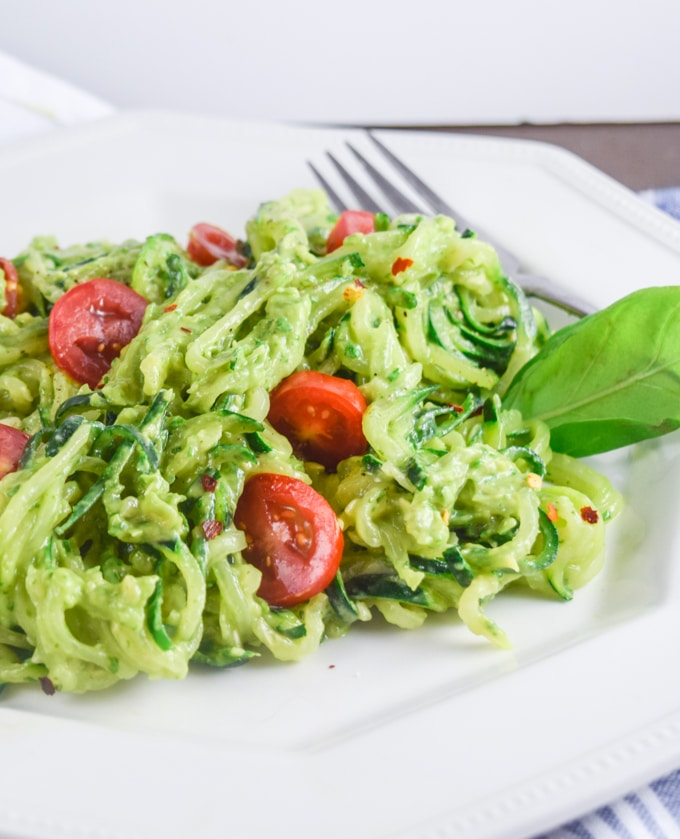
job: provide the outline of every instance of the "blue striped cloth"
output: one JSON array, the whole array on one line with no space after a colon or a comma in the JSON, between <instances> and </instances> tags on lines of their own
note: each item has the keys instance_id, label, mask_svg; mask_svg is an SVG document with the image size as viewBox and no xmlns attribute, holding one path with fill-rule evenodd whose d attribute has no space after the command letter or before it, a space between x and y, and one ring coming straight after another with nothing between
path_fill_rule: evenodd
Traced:
<instances>
[{"instance_id":1,"label":"blue striped cloth","mask_svg":"<svg viewBox=\"0 0 680 839\"><path fill-rule=\"evenodd\" d=\"M614 803L603 807L583 818L569 823L536 839L673 839L680 836L680 769L675 772L623 797Z\"/></svg>"},{"instance_id":2,"label":"blue striped cloth","mask_svg":"<svg viewBox=\"0 0 680 839\"><path fill-rule=\"evenodd\" d=\"M613 803L602 807L583 818L575 820L536 839L669 839L680 838L680 768L670 774L640 789L630 793ZM680 221L680 187L646 190L639 195Z\"/></svg>"},{"instance_id":3,"label":"blue striped cloth","mask_svg":"<svg viewBox=\"0 0 680 839\"><path fill-rule=\"evenodd\" d=\"M670 188L649 189L638 193L642 198L654 204L660 209L680 220L680 187L668 187Z\"/></svg>"}]
</instances>

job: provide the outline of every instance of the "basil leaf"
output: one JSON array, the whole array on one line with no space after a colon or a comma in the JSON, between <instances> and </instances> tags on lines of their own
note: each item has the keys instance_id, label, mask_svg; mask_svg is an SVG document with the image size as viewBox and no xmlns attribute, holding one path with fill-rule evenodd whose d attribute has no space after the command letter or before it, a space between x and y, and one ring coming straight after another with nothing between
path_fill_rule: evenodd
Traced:
<instances>
[{"instance_id":1,"label":"basil leaf","mask_svg":"<svg viewBox=\"0 0 680 839\"><path fill-rule=\"evenodd\" d=\"M578 457L604 452L668 433L680 427L680 286L644 288L623 298L605 309L563 328L550 337L539 353L520 370L511 383L503 400L504 407L518 409L526 419L541 419L551 428L551 444L554 450Z\"/></svg>"}]
</instances>

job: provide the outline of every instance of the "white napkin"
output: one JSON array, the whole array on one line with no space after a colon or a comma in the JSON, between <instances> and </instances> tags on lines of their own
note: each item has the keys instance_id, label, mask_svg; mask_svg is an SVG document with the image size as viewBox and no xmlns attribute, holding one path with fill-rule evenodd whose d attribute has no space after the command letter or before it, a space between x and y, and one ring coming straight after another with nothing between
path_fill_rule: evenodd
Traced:
<instances>
[{"instance_id":1,"label":"white napkin","mask_svg":"<svg viewBox=\"0 0 680 839\"><path fill-rule=\"evenodd\" d=\"M70 84L29 66L0 51L0 142L14 140L52 130L56 127L76 124L108 115L116 111L110 105Z\"/></svg>"}]
</instances>

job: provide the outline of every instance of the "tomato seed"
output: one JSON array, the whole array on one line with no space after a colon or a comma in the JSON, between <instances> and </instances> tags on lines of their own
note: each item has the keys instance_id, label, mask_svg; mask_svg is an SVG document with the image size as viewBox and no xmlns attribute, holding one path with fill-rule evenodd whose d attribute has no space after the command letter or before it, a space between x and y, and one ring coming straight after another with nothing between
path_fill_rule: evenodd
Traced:
<instances>
[{"instance_id":1,"label":"tomato seed","mask_svg":"<svg viewBox=\"0 0 680 839\"><path fill-rule=\"evenodd\" d=\"M532 489L537 490L541 489L542 485L542 479L537 473L529 472L526 477L526 482L528 486Z\"/></svg>"},{"instance_id":2,"label":"tomato seed","mask_svg":"<svg viewBox=\"0 0 680 839\"><path fill-rule=\"evenodd\" d=\"M300 549L305 549L312 545L312 540L305 534L301 532L297 532L295 536L295 540L297 545Z\"/></svg>"}]
</instances>

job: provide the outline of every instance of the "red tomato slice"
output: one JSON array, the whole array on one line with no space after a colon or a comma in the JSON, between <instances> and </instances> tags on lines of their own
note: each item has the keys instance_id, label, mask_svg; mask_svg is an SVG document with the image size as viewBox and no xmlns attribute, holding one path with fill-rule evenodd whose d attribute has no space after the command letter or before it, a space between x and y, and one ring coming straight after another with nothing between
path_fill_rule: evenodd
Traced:
<instances>
[{"instance_id":1,"label":"red tomato slice","mask_svg":"<svg viewBox=\"0 0 680 839\"><path fill-rule=\"evenodd\" d=\"M299 458L319 463L329 470L335 469L340 461L348 457L365 453L367 444L362 427L363 416L366 410L366 399L353 382L316 371L300 371L283 380L270 394L270 407L268 418L273 427L288 439Z\"/></svg>"},{"instance_id":2,"label":"red tomato slice","mask_svg":"<svg viewBox=\"0 0 680 839\"><path fill-rule=\"evenodd\" d=\"M202 266L210 266L220 259L225 259L238 268L244 267L247 263L246 258L238 252L236 240L228 233L219 227L206 223L198 223L191 228L187 248L187 252L191 260Z\"/></svg>"},{"instance_id":3,"label":"red tomato slice","mask_svg":"<svg viewBox=\"0 0 680 839\"><path fill-rule=\"evenodd\" d=\"M348 235L358 232L365 233L370 233L375 231L375 217L373 213L365 211L348 210L341 213L337 221L328 238L326 251L329 253L340 247Z\"/></svg>"},{"instance_id":4,"label":"red tomato slice","mask_svg":"<svg viewBox=\"0 0 680 839\"><path fill-rule=\"evenodd\" d=\"M133 290L122 283L111 279L96 278L74 286L57 300L49 316L48 340L51 353L57 366L75 380L95 388L109 369L113 360L139 331L148 302Z\"/></svg>"},{"instance_id":5,"label":"red tomato slice","mask_svg":"<svg viewBox=\"0 0 680 839\"><path fill-rule=\"evenodd\" d=\"M29 435L22 431L11 426L0 423L0 479L9 473L17 470L21 456L29 439Z\"/></svg>"},{"instance_id":6,"label":"red tomato slice","mask_svg":"<svg viewBox=\"0 0 680 839\"><path fill-rule=\"evenodd\" d=\"M10 318L14 318L18 312L19 306L21 288L20 288L18 275L14 264L8 259L0 257L0 269L4 272L5 280L5 305L1 313Z\"/></svg>"},{"instance_id":7,"label":"red tomato slice","mask_svg":"<svg viewBox=\"0 0 680 839\"><path fill-rule=\"evenodd\" d=\"M262 581L257 593L272 606L287 607L301 603L324 590L334 578L342 558L344 539L337 517L327 501L309 485L298 479L274 473L258 473L248 479L236 508L234 521L237 527L245 532L248 544L243 557L262 572Z\"/></svg>"}]
</instances>

